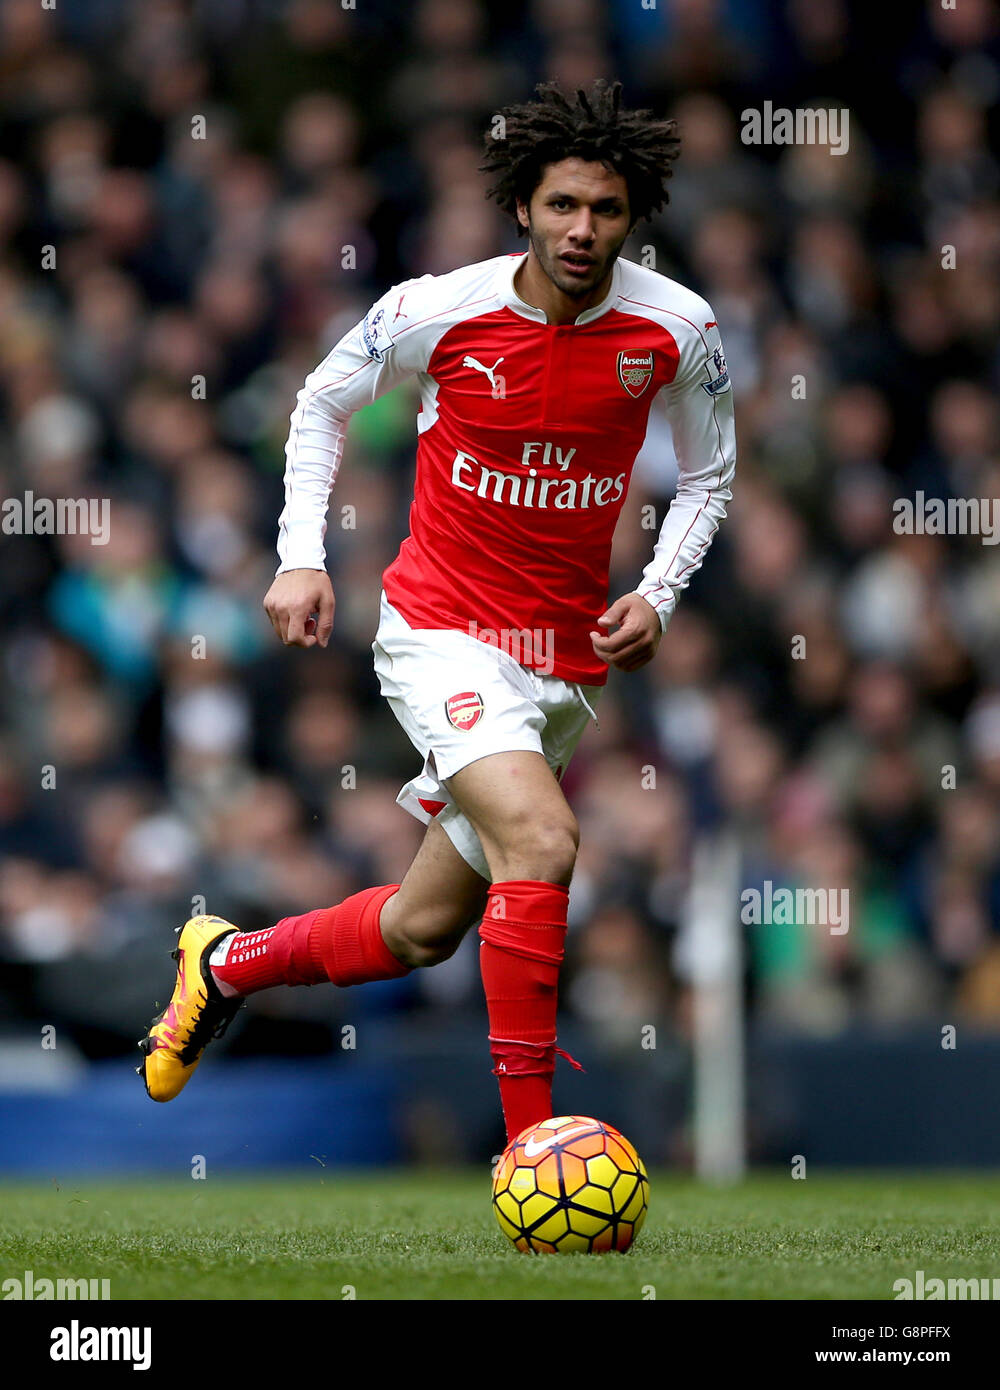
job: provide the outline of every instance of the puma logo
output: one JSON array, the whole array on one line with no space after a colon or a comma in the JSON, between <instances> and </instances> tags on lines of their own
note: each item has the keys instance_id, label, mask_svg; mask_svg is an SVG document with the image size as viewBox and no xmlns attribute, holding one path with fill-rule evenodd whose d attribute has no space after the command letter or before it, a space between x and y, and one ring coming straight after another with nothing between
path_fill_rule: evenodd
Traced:
<instances>
[{"instance_id":1,"label":"puma logo","mask_svg":"<svg viewBox=\"0 0 1000 1390\"><path fill-rule=\"evenodd\" d=\"M503 356L498 358L492 367L487 367L471 356L466 355L463 359L462 366L474 369L484 373L490 381L491 387L495 392L497 385L494 375L497 367L505 360Z\"/></svg>"}]
</instances>

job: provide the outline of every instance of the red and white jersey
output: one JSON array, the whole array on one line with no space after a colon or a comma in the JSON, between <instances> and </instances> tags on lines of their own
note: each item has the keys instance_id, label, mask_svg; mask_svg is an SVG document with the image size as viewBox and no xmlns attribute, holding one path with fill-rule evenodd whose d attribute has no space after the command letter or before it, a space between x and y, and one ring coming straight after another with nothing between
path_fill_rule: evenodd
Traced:
<instances>
[{"instance_id":1,"label":"red and white jersey","mask_svg":"<svg viewBox=\"0 0 1000 1390\"><path fill-rule=\"evenodd\" d=\"M286 449L285 504L279 523L279 570L325 567L326 512L351 414L414 374L420 387L415 489L408 537L382 578L387 598L413 628L460 629L504 647L512 634L535 634L550 673L572 682L603 684L609 667L594 654L589 634L607 606L610 547L654 396L663 391L679 467L678 486L637 591L657 609L664 630L680 593L699 566L729 502L736 458L732 395L717 323L708 303L687 288L635 263L617 259L607 297L566 325L548 324L544 312L520 299L511 282L527 253L500 256L438 276L427 275L395 285L308 377L297 398ZM523 665L538 665L522 637Z\"/></svg>"}]
</instances>

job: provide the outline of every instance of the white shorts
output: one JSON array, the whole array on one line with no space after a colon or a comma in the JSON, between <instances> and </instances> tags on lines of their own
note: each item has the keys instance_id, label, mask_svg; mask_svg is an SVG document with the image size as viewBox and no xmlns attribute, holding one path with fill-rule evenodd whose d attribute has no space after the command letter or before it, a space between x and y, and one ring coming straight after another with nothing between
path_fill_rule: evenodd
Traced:
<instances>
[{"instance_id":1,"label":"white shorts","mask_svg":"<svg viewBox=\"0 0 1000 1390\"><path fill-rule=\"evenodd\" d=\"M562 775L590 718L598 722L594 708L604 687L577 684L524 667L507 652L457 629L412 629L381 592L380 621L372 649L381 692L418 753L424 758L423 771L402 788L396 802L425 824L436 818L464 859L488 882L491 876L479 837L444 785L444 781L470 763L496 752L527 750L542 753L558 780Z\"/></svg>"}]
</instances>

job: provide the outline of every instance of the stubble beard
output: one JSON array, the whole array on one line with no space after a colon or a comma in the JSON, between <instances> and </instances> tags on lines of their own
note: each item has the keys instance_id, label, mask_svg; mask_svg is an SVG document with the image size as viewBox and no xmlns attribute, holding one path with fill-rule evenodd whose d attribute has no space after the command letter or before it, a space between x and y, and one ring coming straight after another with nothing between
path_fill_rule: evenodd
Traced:
<instances>
[{"instance_id":1,"label":"stubble beard","mask_svg":"<svg viewBox=\"0 0 1000 1390\"><path fill-rule=\"evenodd\" d=\"M624 240L608 255L598 269L598 273L584 284L573 279L563 280L559 263L557 258L548 256L543 243L538 240L529 222L528 233L530 244L543 271L557 289L571 299L577 299L589 296L611 270L624 245Z\"/></svg>"}]
</instances>

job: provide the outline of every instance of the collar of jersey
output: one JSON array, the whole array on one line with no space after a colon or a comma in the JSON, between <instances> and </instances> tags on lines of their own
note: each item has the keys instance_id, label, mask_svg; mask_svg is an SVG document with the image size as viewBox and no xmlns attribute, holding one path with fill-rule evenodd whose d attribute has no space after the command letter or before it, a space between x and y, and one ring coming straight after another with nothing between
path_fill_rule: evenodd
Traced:
<instances>
[{"instance_id":1,"label":"collar of jersey","mask_svg":"<svg viewBox=\"0 0 1000 1390\"><path fill-rule=\"evenodd\" d=\"M540 323L547 323L545 311L524 301L516 292L513 285L514 277L530 253L526 252L518 256L502 258L497 277L497 289L501 301L519 315ZM583 311L570 326L582 326L600 317L614 305L620 293L622 272L620 258L615 261L608 293L602 301Z\"/></svg>"}]
</instances>

